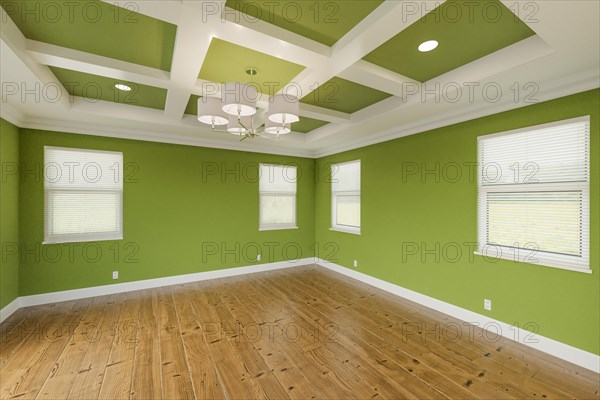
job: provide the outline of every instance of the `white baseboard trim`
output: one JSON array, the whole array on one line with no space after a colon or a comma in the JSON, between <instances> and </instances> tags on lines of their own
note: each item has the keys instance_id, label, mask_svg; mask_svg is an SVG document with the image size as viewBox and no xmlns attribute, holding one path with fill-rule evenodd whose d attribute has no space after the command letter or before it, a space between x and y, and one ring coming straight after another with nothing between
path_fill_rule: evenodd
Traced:
<instances>
[{"instance_id":1,"label":"white baseboard trim","mask_svg":"<svg viewBox=\"0 0 600 400\"><path fill-rule=\"evenodd\" d=\"M532 336L531 332L445 302L368 275L324 260L320 259L316 261L318 265L388 292L427 307L487 330L494 335L500 334L512 340L557 357L600 374L600 356L560 342L537 334Z\"/></svg>"},{"instance_id":2,"label":"white baseboard trim","mask_svg":"<svg viewBox=\"0 0 600 400\"><path fill-rule=\"evenodd\" d=\"M296 260L284 261L208 271L189 274L114 284L70 290L33 295L20 297L16 299L0 311L1 318L0 322L4 321L9 316L20 308L39 305L119 293L187 283L212 279L262 272L307 265L316 263L314 257Z\"/></svg>"},{"instance_id":3,"label":"white baseboard trim","mask_svg":"<svg viewBox=\"0 0 600 400\"><path fill-rule=\"evenodd\" d=\"M217 270L116 284L19 297L0 310L0 323L20 308L71 300L167 286L212 279L269 271L286 268L315 264L383 290L487 330L496 335L501 335L598 373L600 373L600 356L537 334L530 340L524 340L531 337L530 332L514 326L419 293L362 273L321 259L307 258L294 261L286 261Z\"/></svg>"},{"instance_id":4,"label":"white baseboard trim","mask_svg":"<svg viewBox=\"0 0 600 400\"><path fill-rule=\"evenodd\" d=\"M17 297L10 303L0 310L0 323L1 323L5 320L11 315L18 310L21 306L19 297Z\"/></svg>"}]
</instances>

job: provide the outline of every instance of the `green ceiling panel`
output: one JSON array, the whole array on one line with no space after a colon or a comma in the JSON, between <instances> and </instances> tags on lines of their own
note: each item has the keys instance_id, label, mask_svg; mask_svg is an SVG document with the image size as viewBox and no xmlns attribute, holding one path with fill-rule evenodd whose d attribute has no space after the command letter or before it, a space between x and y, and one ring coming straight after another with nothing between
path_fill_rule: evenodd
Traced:
<instances>
[{"instance_id":1,"label":"green ceiling panel","mask_svg":"<svg viewBox=\"0 0 600 400\"><path fill-rule=\"evenodd\" d=\"M197 102L200 97L201 96L195 95L191 95L185 110L185 114L196 116L197 116Z\"/></svg>"},{"instance_id":2,"label":"green ceiling panel","mask_svg":"<svg viewBox=\"0 0 600 400\"><path fill-rule=\"evenodd\" d=\"M338 77L334 77L303 98L300 102L347 113L352 113L392 96L390 94L358 84Z\"/></svg>"},{"instance_id":3,"label":"green ceiling panel","mask_svg":"<svg viewBox=\"0 0 600 400\"><path fill-rule=\"evenodd\" d=\"M435 9L366 56L365 60L418 81L423 82L464 65L531 36L535 33L498 0L463 1L455 0L448 0ZM418 45L427 40L436 40L440 43L436 49L425 53L418 51Z\"/></svg>"},{"instance_id":4,"label":"green ceiling panel","mask_svg":"<svg viewBox=\"0 0 600 400\"><path fill-rule=\"evenodd\" d=\"M226 6L244 13L245 21L252 22L258 19L275 25L326 45L331 46L347 33L381 4L384 0L356 0L334 1L285 0L281 1L263 0L227 0Z\"/></svg>"},{"instance_id":5,"label":"green ceiling panel","mask_svg":"<svg viewBox=\"0 0 600 400\"><path fill-rule=\"evenodd\" d=\"M0 4L25 36L30 39L159 69L166 71L170 70L177 26L131 11L136 8L135 2L121 3L126 9L98 0L52 1L0 0Z\"/></svg>"},{"instance_id":6,"label":"green ceiling panel","mask_svg":"<svg viewBox=\"0 0 600 400\"><path fill-rule=\"evenodd\" d=\"M220 83L229 82L240 82L252 84L261 93L273 94L288 83L303 70L303 66L272 56L224 41L217 38L213 38L199 74L199 79ZM258 74L251 76L246 73L247 66L257 69Z\"/></svg>"},{"instance_id":7,"label":"green ceiling panel","mask_svg":"<svg viewBox=\"0 0 600 400\"><path fill-rule=\"evenodd\" d=\"M329 123L326 121L319 120L306 117L300 116L300 121L292 124L292 129L294 132L307 133L313 130L321 127Z\"/></svg>"},{"instance_id":8,"label":"green ceiling panel","mask_svg":"<svg viewBox=\"0 0 600 400\"><path fill-rule=\"evenodd\" d=\"M88 98L90 102L101 100L131 105L164 110L168 90L159 88L115 79L51 66L51 70L66 89L70 95ZM118 83L124 84L133 88L129 92L118 90L113 86Z\"/></svg>"}]
</instances>

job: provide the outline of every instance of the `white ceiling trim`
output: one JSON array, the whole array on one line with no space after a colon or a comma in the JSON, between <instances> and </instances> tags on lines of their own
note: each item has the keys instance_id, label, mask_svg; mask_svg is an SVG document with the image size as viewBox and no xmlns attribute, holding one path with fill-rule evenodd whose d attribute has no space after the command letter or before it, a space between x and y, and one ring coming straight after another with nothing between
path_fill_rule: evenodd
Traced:
<instances>
[{"instance_id":1,"label":"white ceiling trim","mask_svg":"<svg viewBox=\"0 0 600 400\"><path fill-rule=\"evenodd\" d=\"M226 20L226 28L233 29L237 29L242 35L251 32L257 32L270 38L275 38L285 47L289 45L293 46L294 56L298 50L301 53L295 58L298 64L311 67L315 67L327 62L331 54L331 48L318 42L312 40L300 35L240 12L229 7L226 7L222 9L221 17L224 24ZM283 53L267 53L283 59ZM277 45L275 42L267 43L267 46ZM239 33L234 35L239 38Z\"/></svg>"},{"instance_id":2,"label":"white ceiling trim","mask_svg":"<svg viewBox=\"0 0 600 400\"><path fill-rule=\"evenodd\" d=\"M398 96L389 98L358 111L352 114L352 122L364 122L391 112L403 112L405 108L416 103L423 102L421 94L429 88L437 86L444 88L447 84L450 88L449 93L468 84L479 82L486 78L544 57L555 51L536 35L530 37L498 51L455 69L424 83L412 81L397 82ZM308 133L306 140L310 142L315 141L343 132L346 126L336 125L329 125L317 130ZM412 96L407 96L409 90L415 90ZM371 81L364 81L369 85L376 85ZM397 79L403 79L400 75Z\"/></svg>"},{"instance_id":3,"label":"white ceiling trim","mask_svg":"<svg viewBox=\"0 0 600 400\"><path fill-rule=\"evenodd\" d=\"M30 58L28 62L32 62L50 66L74 70L95 75L124 80L161 88L177 90L178 84L170 79L171 73L157 69L67 48L41 42L25 39L25 45ZM305 107L301 104L300 111L302 116L318 119L329 122L348 121L351 115L315 106ZM205 93L204 88L221 86L208 81L197 79L197 72L194 84L186 88L186 105L190 93L201 96L208 95L220 96L220 90L212 91ZM268 96L262 93L257 105L263 108L267 107ZM303 109L307 110L305 115Z\"/></svg>"},{"instance_id":4,"label":"white ceiling trim","mask_svg":"<svg viewBox=\"0 0 600 400\"><path fill-rule=\"evenodd\" d=\"M164 113L168 117L175 120L182 118L190 96L190 88L195 85L201 68L209 48L212 38L210 34L219 24L217 17L207 18L204 13L205 3L184 2L181 7L174 48L170 75L171 83L167 96ZM213 1L215 6L224 7L225 0Z\"/></svg>"},{"instance_id":5,"label":"white ceiling trim","mask_svg":"<svg viewBox=\"0 0 600 400\"><path fill-rule=\"evenodd\" d=\"M386 2L330 49L288 32L280 38L270 36L281 29L261 22L243 25L222 18L222 10L211 10L210 15L214 24L205 24L182 34L177 46L183 49L186 43L192 49L190 36L208 37L212 34L227 41L290 60L308 67L297 79L308 83L318 75L322 84L337 72L343 77L397 95L350 115L301 104L301 115L333 122L306 135L292 135L278 143L255 142L233 143L227 135L215 139L190 116L181 117L190 92L198 94L203 82L197 79L201 55L191 61L198 68L194 74L187 70L186 57L174 57L174 63L179 62L184 73L174 81L168 73L100 57L27 40L1 8L2 23L1 40L20 61L10 61L16 72L3 71L3 83L9 76L22 76L17 70L28 70L43 84L58 85L66 95L61 97L62 108L54 105L3 104L2 116L9 120L19 120L18 126L27 127L42 123L50 130L70 131L72 125L106 136L113 136L116 131L136 139L168 142L172 139L181 143L239 150L296 155L309 154L316 157L387 140L522 106L519 102L504 102L492 104L482 102L441 107L414 98L406 100L401 98L403 85L415 82L361 60L368 49L398 27L381 23L399 2ZM534 36L434 79L426 84L450 82L460 83L479 82L490 77L505 79L500 83L533 80L541 87L537 96L540 101L598 87L599 24L597 18L600 2L571 1L567 8L562 1L550 2L533 1L539 10L535 20L524 20L541 36ZM81 104L80 99L71 100L45 63L52 63L78 70L85 68L98 75L135 77L160 87L167 86L172 98L168 107L172 119L164 118L164 111L111 103ZM183 9L195 9L196 17L217 3L224 9L224 1L153 1L136 2L141 13L179 25L192 24L181 22L186 14ZM510 9L524 11L519 2L502 0ZM356 136L364 125L370 129L360 137ZM93 115L88 125L81 121L87 115ZM123 7L123 2L111 2ZM585 42L586 46L573 44Z\"/></svg>"},{"instance_id":6,"label":"white ceiling trim","mask_svg":"<svg viewBox=\"0 0 600 400\"><path fill-rule=\"evenodd\" d=\"M221 138L212 139L172 133L167 130L161 131L151 131L140 129L129 129L114 125L89 124L88 122L56 120L44 118L33 118L29 117L17 125L22 128L62 132L133 140L183 145L259 153L312 158L312 152L305 150L292 148L274 144L274 142L264 139L254 139L260 141L260 146L248 141L241 142L231 134L231 139L225 141ZM2 110L2 118L4 118L4 110Z\"/></svg>"},{"instance_id":7,"label":"white ceiling trim","mask_svg":"<svg viewBox=\"0 0 600 400\"><path fill-rule=\"evenodd\" d=\"M524 103L512 101L508 97L505 101L494 103L488 103L484 102L474 105L473 109L465 111L461 109L452 111L446 114L434 115L430 118L417 121L415 123L398 128L394 128L369 134L367 138L344 142L338 146L332 146L314 152L313 157L318 158L404 137L463 122L523 107ZM600 72L597 68L574 76L568 76L561 80L547 83L542 85L545 89L538 92L536 96L540 102L546 101L586 91L600 87Z\"/></svg>"},{"instance_id":8,"label":"white ceiling trim","mask_svg":"<svg viewBox=\"0 0 600 400\"><path fill-rule=\"evenodd\" d=\"M23 113L17 110L10 104L4 103L0 109L0 117L11 123L16 126L21 127L25 124L26 119Z\"/></svg>"},{"instance_id":9,"label":"white ceiling trim","mask_svg":"<svg viewBox=\"0 0 600 400\"><path fill-rule=\"evenodd\" d=\"M46 88L52 88L56 90L58 101L65 109L70 109L69 95L63 86L56 78L49 68L32 60L26 48L27 40L25 37L2 7L0 7L0 20L2 21L0 25L0 38L33 73L37 76L41 83ZM3 79L3 85L7 83Z\"/></svg>"},{"instance_id":10,"label":"white ceiling trim","mask_svg":"<svg viewBox=\"0 0 600 400\"><path fill-rule=\"evenodd\" d=\"M130 11L135 12L160 20L176 25L179 23L180 17L180 10L183 4L182 0L142 0L138 1L108 0L101 0L117 7L123 8ZM206 3L214 3L211 1L206 1ZM210 4L209 4L204 7L210 7ZM201 0L195 0L199 2Z\"/></svg>"},{"instance_id":11,"label":"white ceiling trim","mask_svg":"<svg viewBox=\"0 0 600 400\"><path fill-rule=\"evenodd\" d=\"M339 40L331 49L331 56L323 66L317 66L308 74L302 74L292 80L294 88L298 88L303 97L309 94L320 86L349 68L358 61L415 22L421 17L418 12L407 14L405 2L400 1L385 1L376 9ZM445 0L426 1L420 2L418 7L431 10L441 5ZM370 70L364 69L362 74L369 74Z\"/></svg>"},{"instance_id":12,"label":"white ceiling trim","mask_svg":"<svg viewBox=\"0 0 600 400\"><path fill-rule=\"evenodd\" d=\"M417 121L412 124L397 128L371 133L367 137L345 142L338 146L330 146L317 150L301 147L285 147L290 141L283 141L278 145L271 141L259 139L259 142L240 142L234 137L226 142L221 138L212 140L204 135L215 135L207 129L199 130L193 126L194 118L187 115L180 123L181 127L194 128L197 136L172 133L173 129L169 125L154 131L143 129L129 129L114 125L103 125L86 122L59 120L23 116L12 107L2 106L1 117L22 128L38 129L146 141L254 152L313 158L318 158L427 131L438 128L522 107L523 103L516 103L511 100L495 104L483 103L476 105L470 110L459 109L427 119ZM539 92L538 97L541 102L600 87L600 72L596 69L543 85L545 90ZM85 100L78 100L72 111L96 113L97 108L84 104ZM114 103L102 102L106 107L123 106ZM156 110L147 109L149 113Z\"/></svg>"},{"instance_id":13,"label":"white ceiling trim","mask_svg":"<svg viewBox=\"0 0 600 400\"><path fill-rule=\"evenodd\" d=\"M419 85L420 83L414 80L361 59L337 75L342 78L391 94L398 97L404 97L407 84Z\"/></svg>"},{"instance_id":14,"label":"white ceiling trim","mask_svg":"<svg viewBox=\"0 0 600 400\"><path fill-rule=\"evenodd\" d=\"M168 89L171 85L169 72L132 63L67 48L32 40L26 40L27 49L33 60L41 64L61 68L84 72L90 74L124 80L134 82L145 85Z\"/></svg>"}]
</instances>

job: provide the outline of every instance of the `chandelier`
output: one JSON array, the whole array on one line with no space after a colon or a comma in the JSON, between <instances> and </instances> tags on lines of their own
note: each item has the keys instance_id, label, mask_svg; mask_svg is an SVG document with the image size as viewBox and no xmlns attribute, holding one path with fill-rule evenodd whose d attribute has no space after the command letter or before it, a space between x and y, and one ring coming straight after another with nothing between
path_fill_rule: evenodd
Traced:
<instances>
[{"instance_id":1,"label":"chandelier","mask_svg":"<svg viewBox=\"0 0 600 400\"><path fill-rule=\"evenodd\" d=\"M297 97L286 94L277 94L269 98L269 105L264 124L257 117L256 101L258 97L258 92L254 86L238 82L228 82L221 85L221 97L206 96L198 98L198 121L210 125L214 132L225 132L240 136L240 140L260 136L270 139L274 138L263 133L274 135L277 140L280 135L291 133L291 123L299 121L299 103ZM226 130L217 130L214 126L226 126Z\"/></svg>"}]
</instances>

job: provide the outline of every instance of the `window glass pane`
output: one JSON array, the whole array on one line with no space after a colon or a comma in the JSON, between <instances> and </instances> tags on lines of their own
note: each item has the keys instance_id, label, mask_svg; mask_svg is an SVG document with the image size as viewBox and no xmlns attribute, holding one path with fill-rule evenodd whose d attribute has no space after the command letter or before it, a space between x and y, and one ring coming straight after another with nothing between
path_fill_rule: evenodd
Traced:
<instances>
[{"instance_id":1,"label":"window glass pane","mask_svg":"<svg viewBox=\"0 0 600 400\"><path fill-rule=\"evenodd\" d=\"M360 195L336 195L336 224L356 227L360 227Z\"/></svg>"},{"instance_id":2,"label":"window glass pane","mask_svg":"<svg viewBox=\"0 0 600 400\"><path fill-rule=\"evenodd\" d=\"M295 196L283 195L261 195L260 202L260 208L261 225L280 224L287 224L291 225L295 224Z\"/></svg>"},{"instance_id":3,"label":"window glass pane","mask_svg":"<svg viewBox=\"0 0 600 400\"><path fill-rule=\"evenodd\" d=\"M120 232L120 210L121 196L120 192L93 191L87 192L63 191L48 191L48 212L51 219L52 235Z\"/></svg>"},{"instance_id":4,"label":"window glass pane","mask_svg":"<svg viewBox=\"0 0 600 400\"><path fill-rule=\"evenodd\" d=\"M582 193L578 191L560 191L558 192L508 192L488 193L487 203L488 211L488 242L504 246L535 249L540 251L580 256L582 251L581 246L582 212Z\"/></svg>"}]
</instances>

